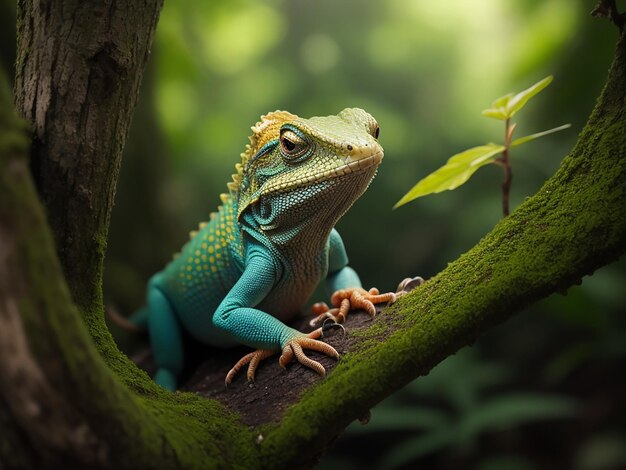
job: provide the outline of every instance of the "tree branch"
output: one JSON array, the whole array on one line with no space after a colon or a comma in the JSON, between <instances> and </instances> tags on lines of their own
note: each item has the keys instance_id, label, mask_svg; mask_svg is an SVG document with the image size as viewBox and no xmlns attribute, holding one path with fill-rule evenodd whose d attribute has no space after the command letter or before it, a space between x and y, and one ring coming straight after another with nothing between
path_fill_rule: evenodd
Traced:
<instances>
[{"instance_id":1,"label":"tree branch","mask_svg":"<svg viewBox=\"0 0 626 470\"><path fill-rule=\"evenodd\" d=\"M190 467L204 461L232 458L225 442L242 453L247 444L240 425L217 404L192 395L170 395L161 390L118 351L103 321L101 293L101 266L120 157L161 4L159 0L140 2L28 2L19 2L16 100L22 115L32 122L35 130L30 166L46 209L67 282L66 285L41 205L35 193L24 150L2 145L21 128L15 117L3 115L11 107L6 95L0 93L0 248L0 319L3 323L0 356L0 462L23 467L41 461L46 468L63 461L89 467L152 468ZM71 296L85 316L83 322ZM85 323L97 347L86 332ZM249 460L242 454L243 466ZM116 375L104 364L103 357Z\"/></svg>"}]
</instances>

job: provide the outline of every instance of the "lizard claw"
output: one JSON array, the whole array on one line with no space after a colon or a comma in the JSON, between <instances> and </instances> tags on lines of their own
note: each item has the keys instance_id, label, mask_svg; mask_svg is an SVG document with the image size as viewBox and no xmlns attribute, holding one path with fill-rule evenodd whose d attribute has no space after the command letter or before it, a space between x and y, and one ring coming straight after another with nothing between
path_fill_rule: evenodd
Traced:
<instances>
[{"instance_id":1,"label":"lizard claw","mask_svg":"<svg viewBox=\"0 0 626 470\"><path fill-rule=\"evenodd\" d=\"M341 329L343 334L345 335L346 331L344 327L339 323L336 322L334 318L325 318L323 322L321 327L322 333L332 329Z\"/></svg>"},{"instance_id":2,"label":"lizard claw","mask_svg":"<svg viewBox=\"0 0 626 470\"><path fill-rule=\"evenodd\" d=\"M298 336L288 342L283 349L279 362L281 367L286 368L286 365L295 358L302 364L318 372L321 376L325 376L325 369L320 363L309 358L304 353L303 348L317 351L338 359L340 354L331 346L319 340L323 335L323 328L319 328L309 333ZM263 349L259 349L242 357L230 370L226 376L225 381L226 387L230 384L240 370L246 365L248 365L247 374L248 381L252 384L254 383L256 369L261 361L274 355L278 351ZM339 327L343 328L340 324Z\"/></svg>"},{"instance_id":3,"label":"lizard claw","mask_svg":"<svg viewBox=\"0 0 626 470\"><path fill-rule=\"evenodd\" d=\"M304 352L303 348L317 351L338 359L340 354L331 346L323 342L316 339L322 336L322 328L318 328L307 335L299 336L289 341L284 347L279 360L279 365L284 368L290 362L295 358L299 362L303 365L312 369L323 377L325 374L325 369L322 364L307 357Z\"/></svg>"},{"instance_id":4,"label":"lizard claw","mask_svg":"<svg viewBox=\"0 0 626 470\"><path fill-rule=\"evenodd\" d=\"M225 380L225 385L228 386L242 367L248 364L247 375L248 382L254 382L256 369L261 361L275 354L277 351L259 349L244 356L233 366L227 374Z\"/></svg>"},{"instance_id":5,"label":"lizard claw","mask_svg":"<svg viewBox=\"0 0 626 470\"><path fill-rule=\"evenodd\" d=\"M400 282L397 288L396 293L397 296L401 296L409 292L415 288L422 285L425 282L423 278L419 276L411 278L406 278Z\"/></svg>"},{"instance_id":6,"label":"lizard claw","mask_svg":"<svg viewBox=\"0 0 626 470\"><path fill-rule=\"evenodd\" d=\"M391 292L380 294L378 289L372 288L368 291L361 288L350 288L336 291L331 298L331 302L335 308L330 308L324 303L317 303L313 305L312 312L318 316L309 322L312 327L327 319L332 319L338 323L342 323L346 320L350 310L363 309L373 318L376 313L375 304L384 303L392 303L396 301L398 294Z\"/></svg>"}]
</instances>

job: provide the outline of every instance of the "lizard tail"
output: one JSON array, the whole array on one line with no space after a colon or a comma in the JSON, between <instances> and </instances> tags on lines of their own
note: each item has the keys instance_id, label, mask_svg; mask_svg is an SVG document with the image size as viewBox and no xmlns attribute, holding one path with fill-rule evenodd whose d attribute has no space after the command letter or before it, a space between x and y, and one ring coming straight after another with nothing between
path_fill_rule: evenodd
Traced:
<instances>
[{"instance_id":1,"label":"lizard tail","mask_svg":"<svg viewBox=\"0 0 626 470\"><path fill-rule=\"evenodd\" d=\"M114 307L108 306L106 309L106 313L111 322L124 329L130 331L137 333L146 331L149 313L148 307L144 307L133 314L128 318L121 315Z\"/></svg>"}]
</instances>

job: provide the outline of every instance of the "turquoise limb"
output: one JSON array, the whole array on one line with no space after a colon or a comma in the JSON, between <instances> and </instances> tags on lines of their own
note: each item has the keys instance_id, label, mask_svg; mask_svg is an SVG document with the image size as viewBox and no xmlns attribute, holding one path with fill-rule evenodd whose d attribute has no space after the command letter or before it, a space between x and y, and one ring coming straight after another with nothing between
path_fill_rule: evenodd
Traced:
<instances>
[{"instance_id":1,"label":"turquoise limb","mask_svg":"<svg viewBox=\"0 0 626 470\"><path fill-rule=\"evenodd\" d=\"M220 304L213 317L213 325L227 333L239 343L258 349L280 350L291 339L302 334L296 330L287 326L275 317L253 307L259 304L272 290L278 277L278 270L273 260L260 250L253 250L246 261L246 268L242 275Z\"/></svg>"},{"instance_id":2,"label":"turquoise limb","mask_svg":"<svg viewBox=\"0 0 626 470\"><path fill-rule=\"evenodd\" d=\"M183 346L180 326L175 313L166 297L157 286L150 285L148 289L147 300L149 311L148 325L150 340L152 346L154 359L158 369L155 375L154 379L158 384L171 391L177 390L177 378L183 368Z\"/></svg>"},{"instance_id":3,"label":"turquoise limb","mask_svg":"<svg viewBox=\"0 0 626 470\"><path fill-rule=\"evenodd\" d=\"M174 373L167 369L163 368L159 368L156 373L154 377L154 381L166 389L172 392L176 390L178 382L177 377Z\"/></svg>"},{"instance_id":4,"label":"turquoise limb","mask_svg":"<svg viewBox=\"0 0 626 470\"><path fill-rule=\"evenodd\" d=\"M325 282L326 287L329 297L338 290L358 287L362 287L360 279L357 273L350 266L346 266L334 273L328 275Z\"/></svg>"},{"instance_id":5,"label":"turquoise limb","mask_svg":"<svg viewBox=\"0 0 626 470\"><path fill-rule=\"evenodd\" d=\"M360 279L356 272L352 268L348 266L348 259L344 244L337 230L332 229L329 239L329 256L328 254L329 264L328 273L325 282L327 292L330 297L336 291L342 289L358 287L362 287Z\"/></svg>"},{"instance_id":6,"label":"turquoise limb","mask_svg":"<svg viewBox=\"0 0 626 470\"><path fill-rule=\"evenodd\" d=\"M328 241L328 273L334 273L338 271L342 268L348 265L348 258L343 241L337 230L334 227L331 231Z\"/></svg>"},{"instance_id":7,"label":"turquoise limb","mask_svg":"<svg viewBox=\"0 0 626 470\"><path fill-rule=\"evenodd\" d=\"M313 311L317 316L308 323L312 326L325 325L326 320L331 320L337 323L343 323L351 310L364 309L372 318L376 313L375 304L395 301L395 294L391 293L381 294L375 289L367 291L363 288L358 275L351 267L347 266L348 260L342 240L334 228L329 239L328 252L329 268L325 283L328 294L331 298L332 309L324 303L318 303L313 306Z\"/></svg>"}]
</instances>

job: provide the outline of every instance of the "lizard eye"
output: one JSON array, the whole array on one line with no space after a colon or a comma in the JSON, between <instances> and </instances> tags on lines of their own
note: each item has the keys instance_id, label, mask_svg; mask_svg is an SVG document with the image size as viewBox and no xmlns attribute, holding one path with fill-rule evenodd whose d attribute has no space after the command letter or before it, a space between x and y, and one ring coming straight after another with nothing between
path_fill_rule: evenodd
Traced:
<instances>
[{"instance_id":1,"label":"lizard eye","mask_svg":"<svg viewBox=\"0 0 626 470\"><path fill-rule=\"evenodd\" d=\"M367 125L369 133L376 139L378 139L380 132L380 128L376 122L374 122L376 121L372 122Z\"/></svg>"},{"instance_id":2,"label":"lizard eye","mask_svg":"<svg viewBox=\"0 0 626 470\"><path fill-rule=\"evenodd\" d=\"M280 141L282 152L288 161L294 161L302 157L307 155L310 145L302 136L292 130L287 128L288 129L282 129L280 135Z\"/></svg>"}]
</instances>

